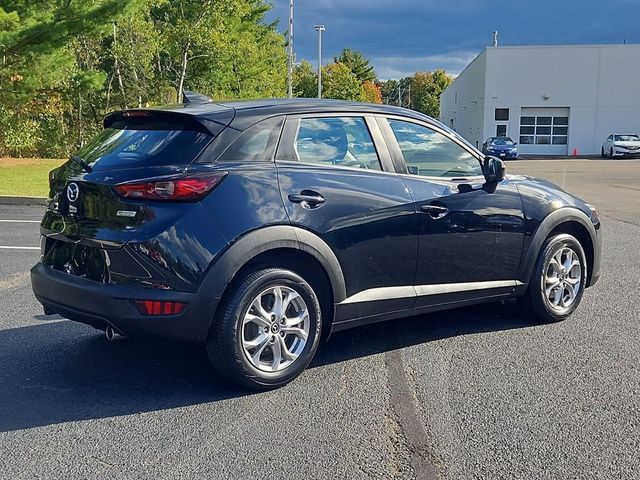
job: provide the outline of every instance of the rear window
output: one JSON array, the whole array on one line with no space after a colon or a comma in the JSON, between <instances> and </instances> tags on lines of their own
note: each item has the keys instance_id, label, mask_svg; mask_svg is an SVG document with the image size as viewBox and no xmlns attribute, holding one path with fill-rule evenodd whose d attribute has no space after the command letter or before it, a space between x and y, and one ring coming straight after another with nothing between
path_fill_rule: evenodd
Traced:
<instances>
[{"instance_id":1,"label":"rear window","mask_svg":"<svg viewBox=\"0 0 640 480\"><path fill-rule=\"evenodd\" d=\"M173 165L185 165L190 164L213 138L209 133L184 128L180 123L168 122L136 122L128 124L124 122L115 122L101 132L90 142L78 151L77 155L83 159L95 170Z\"/></svg>"}]
</instances>

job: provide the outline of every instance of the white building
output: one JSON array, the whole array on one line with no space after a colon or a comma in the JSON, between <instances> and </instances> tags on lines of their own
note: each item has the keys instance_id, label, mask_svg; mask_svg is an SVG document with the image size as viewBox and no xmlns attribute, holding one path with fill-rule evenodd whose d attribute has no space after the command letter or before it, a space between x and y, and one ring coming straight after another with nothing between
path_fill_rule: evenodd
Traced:
<instances>
[{"instance_id":1,"label":"white building","mask_svg":"<svg viewBox=\"0 0 640 480\"><path fill-rule=\"evenodd\" d=\"M441 99L440 120L455 130L473 144L480 146L488 137L506 135L518 142L520 153L542 155L600 154L602 143L610 133L640 133L640 45L601 45L597 46L559 46L489 47L479 54L443 93Z\"/></svg>"}]
</instances>

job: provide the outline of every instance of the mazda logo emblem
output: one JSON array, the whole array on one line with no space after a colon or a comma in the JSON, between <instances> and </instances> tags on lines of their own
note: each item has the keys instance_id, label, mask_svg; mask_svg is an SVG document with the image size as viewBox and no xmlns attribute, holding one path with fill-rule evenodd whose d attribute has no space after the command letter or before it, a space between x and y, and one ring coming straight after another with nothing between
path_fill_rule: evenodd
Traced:
<instances>
[{"instance_id":1,"label":"mazda logo emblem","mask_svg":"<svg viewBox=\"0 0 640 480\"><path fill-rule=\"evenodd\" d=\"M79 195L79 188L77 184L76 183L72 183L68 185L67 190L67 197L70 202L74 202L78 199Z\"/></svg>"}]
</instances>

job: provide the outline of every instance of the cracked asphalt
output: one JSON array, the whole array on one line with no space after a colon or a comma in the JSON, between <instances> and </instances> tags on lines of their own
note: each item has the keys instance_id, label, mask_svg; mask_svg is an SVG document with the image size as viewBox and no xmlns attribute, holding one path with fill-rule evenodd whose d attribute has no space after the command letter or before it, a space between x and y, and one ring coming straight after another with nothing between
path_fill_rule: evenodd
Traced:
<instances>
[{"instance_id":1,"label":"cracked asphalt","mask_svg":"<svg viewBox=\"0 0 640 480\"><path fill-rule=\"evenodd\" d=\"M28 270L38 259L38 249L5 249L1 246L38 247L38 224L6 220L39 220L40 207L0 206L0 478L76 478L99 479L190 478L259 479L637 479L640 471L640 254L640 160L521 160L508 163L508 171L546 177L599 207L604 229L603 278L585 293L582 305L571 318L560 324L536 326L525 320L512 302L468 308L364 327L334 335L320 350L311 367L293 383L276 391L248 394L213 376L203 351L190 345L153 341L118 341L109 344L97 330L56 317L45 317L30 290Z\"/></svg>"}]
</instances>

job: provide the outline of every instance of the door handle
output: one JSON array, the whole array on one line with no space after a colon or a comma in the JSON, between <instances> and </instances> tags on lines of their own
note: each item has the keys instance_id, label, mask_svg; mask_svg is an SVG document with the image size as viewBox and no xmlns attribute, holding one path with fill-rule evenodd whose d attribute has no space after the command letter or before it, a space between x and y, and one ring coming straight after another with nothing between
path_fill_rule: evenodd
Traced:
<instances>
[{"instance_id":1,"label":"door handle","mask_svg":"<svg viewBox=\"0 0 640 480\"><path fill-rule=\"evenodd\" d=\"M303 208L308 209L318 208L320 206L325 203L325 198L321 195L316 192L303 190L298 194L291 194L287 196L290 202L300 204Z\"/></svg>"},{"instance_id":2,"label":"door handle","mask_svg":"<svg viewBox=\"0 0 640 480\"><path fill-rule=\"evenodd\" d=\"M437 219L443 218L449 212L448 208L443 206L430 204L421 205L420 210L424 212L429 214L432 218Z\"/></svg>"}]
</instances>

